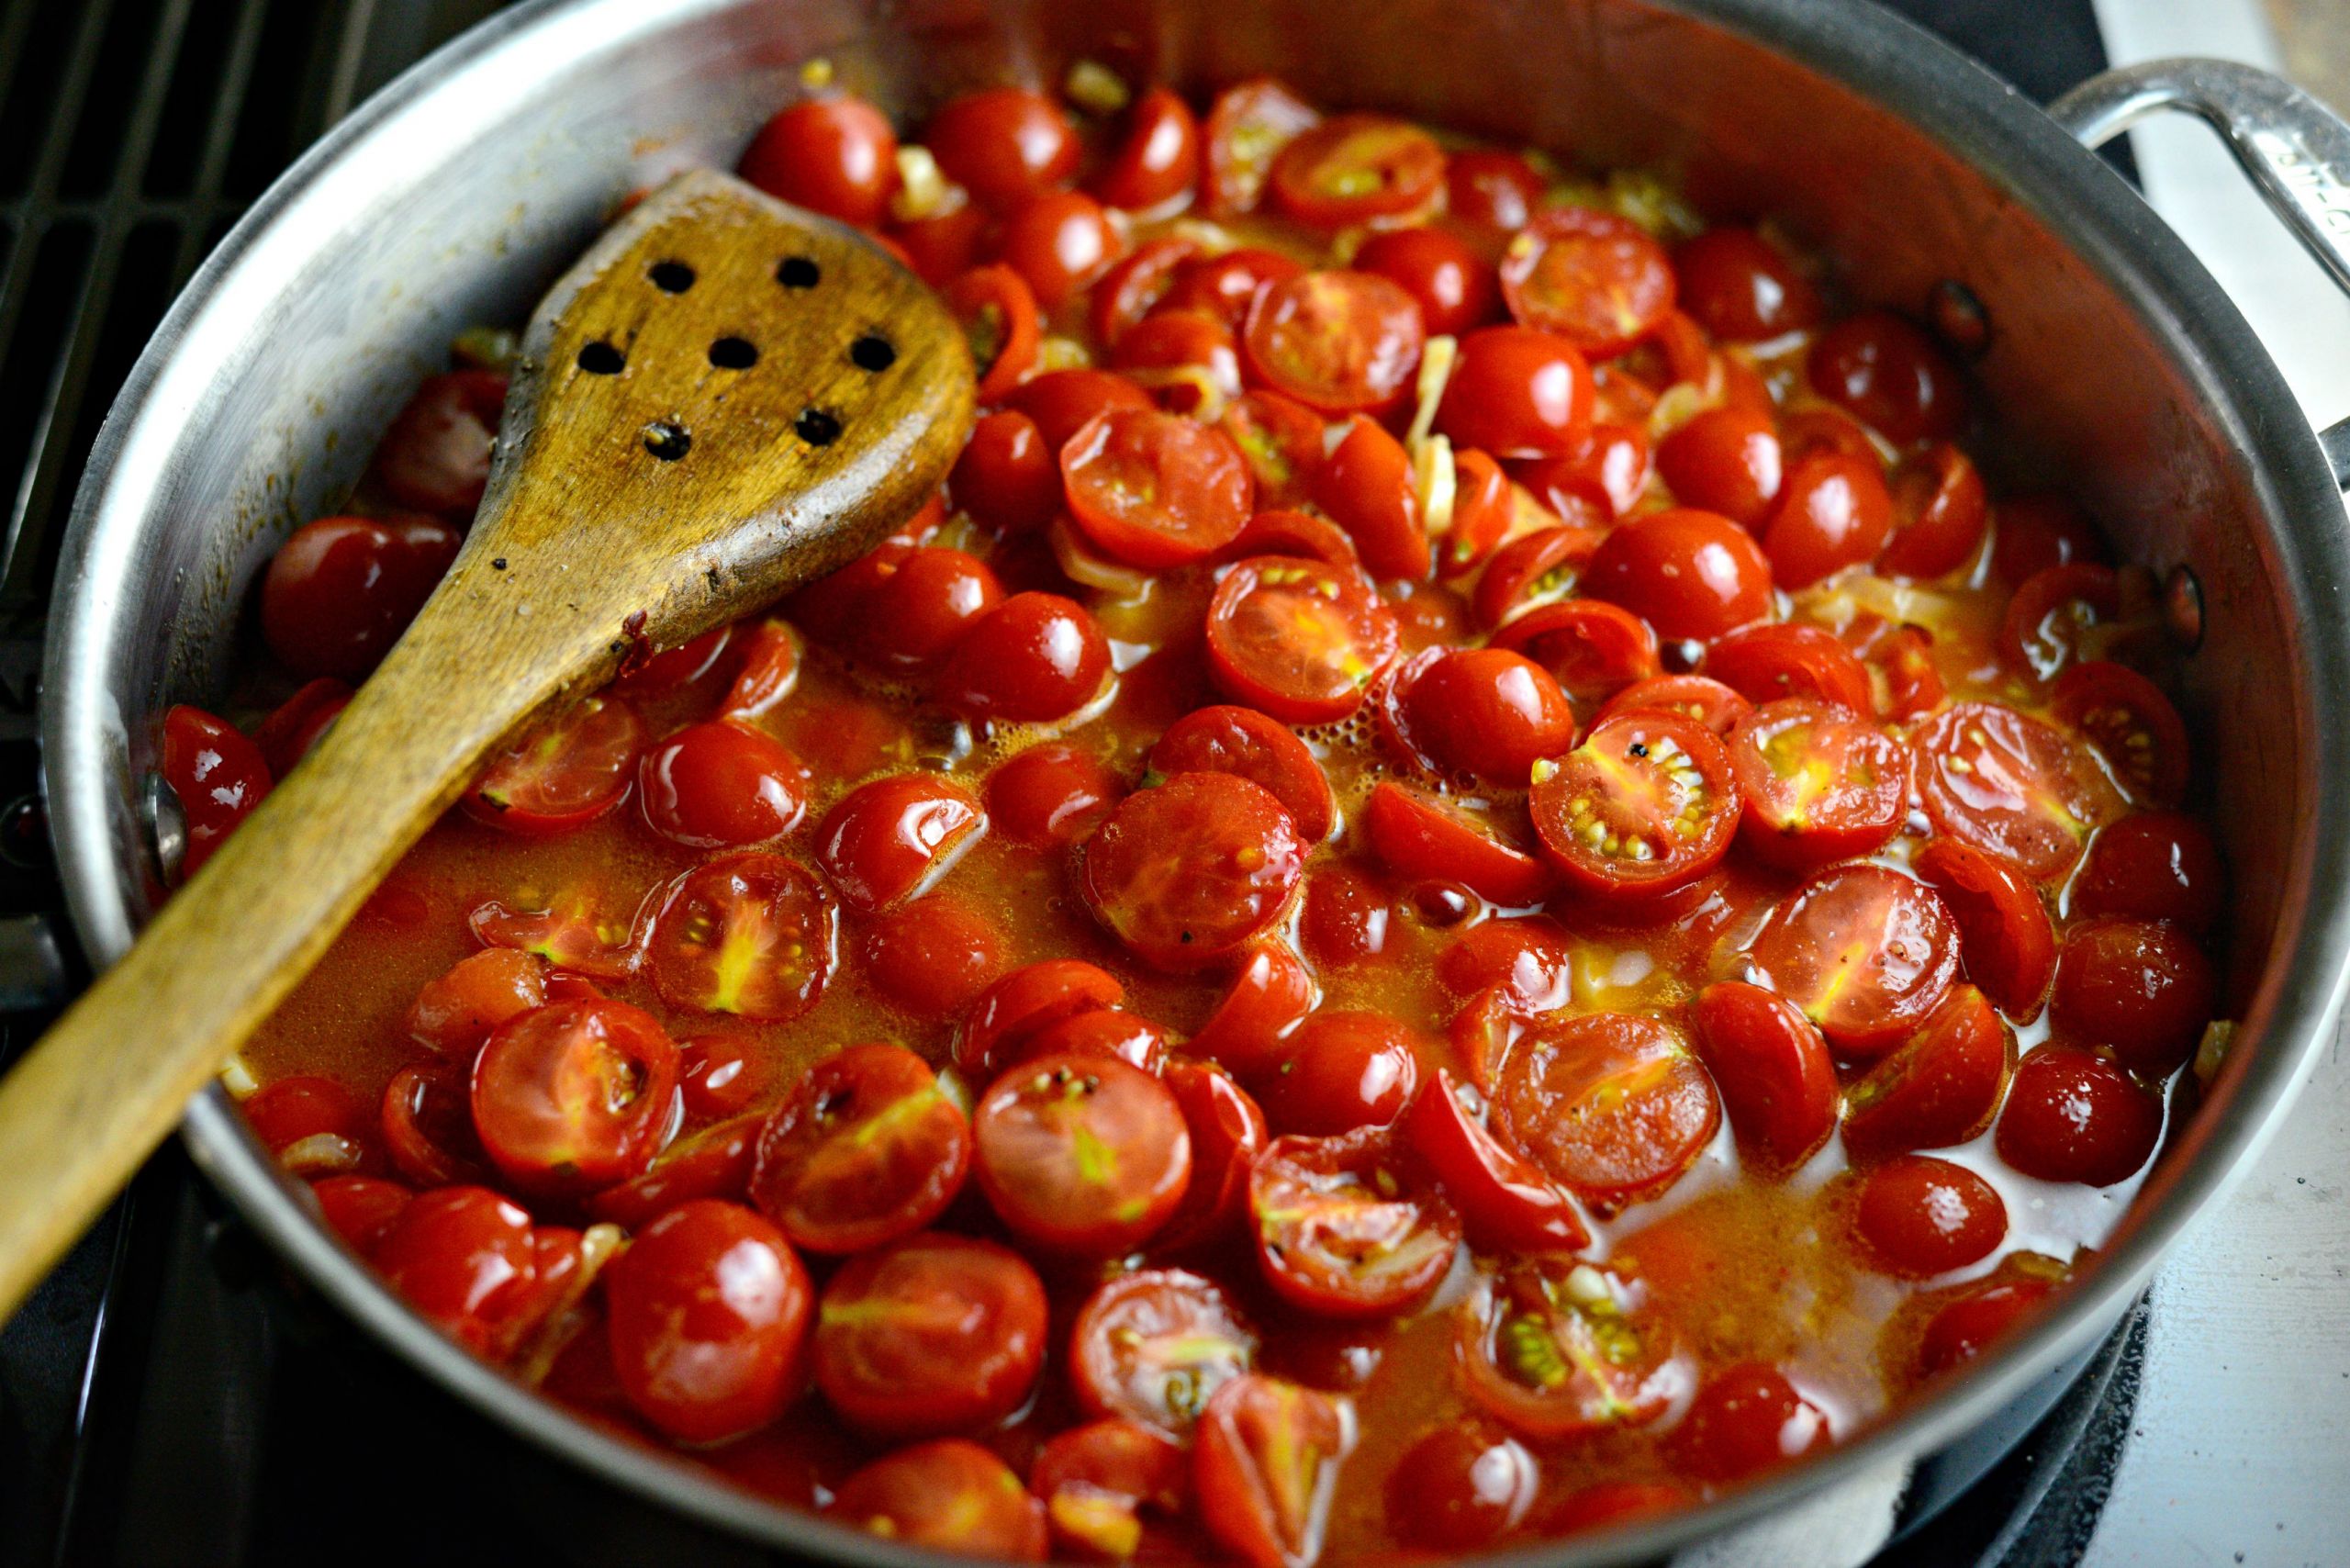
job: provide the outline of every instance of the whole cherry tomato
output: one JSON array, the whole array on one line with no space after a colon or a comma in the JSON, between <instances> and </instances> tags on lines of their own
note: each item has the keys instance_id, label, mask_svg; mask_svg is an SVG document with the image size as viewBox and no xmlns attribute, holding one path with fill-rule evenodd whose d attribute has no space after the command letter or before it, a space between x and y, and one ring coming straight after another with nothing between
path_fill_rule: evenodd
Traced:
<instances>
[{"instance_id":1,"label":"whole cherry tomato","mask_svg":"<svg viewBox=\"0 0 2350 1568\"><path fill-rule=\"evenodd\" d=\"M162 727L162 773L180 804L188 828L182 874L192 877L270 790L271 774L257 747L232 726L203 711L183 704L167 709Z\"/></svg>"},{"instance_id":2,"label":"whole cherry tomato","mask_svg":"<svg viewBox=\"0 0 2350 1568\"><path fill-rule=\"evenodd\" d=\"M647 824L664 837L689 846L706 848L741 846L768 841L789 832L804 815L809 769L778 743L747 725L720 719L688 727L645 753L639 764L637 797Z\"/></svg>"},{"instance_id":3,"label":"whole cherry tomato","mask_svg":"<svg viewBox=\"0 0 2350 1568\"><path fill-rule=\"evenodd\" d=\"M1769 614L1773 566L1750 534L1727 518L1690 508L1650 513L1626 521L1608 533L1590 558L1582 581L1583 592L1617 604L1645 618L1663 639L1711 638Z\"/></svg>"},{"instance_id":4,"label":"whole cherry tomato","mask_svg":"<svg viewBox=\"0 0 2350 1568\"><path fill-rule=\"evenodd\" d=\"M273 655L296 674L358 681L373 671L422 607L455 557L461 540L455 529L436 518L407 517L386 520L330 516L304 525L277 549L263 577L261 592L261 629Z\"/></svg>"},{"instance_id":5,"label":"whole cherry tomato","mask_svg":"<svg viewBox=\"0 0 2350 1568\"><path fill-rule=\"evenodd\" d=\"M1588 364L1573 342L1561 336L1524 326L1494 326L1473 330L1460 340L1457 360L1438 409L1436 426L1458 446L1477 448L1499 459L1573 453L1591 421L1595 388Z\"/></svg>"},{"instance_id":6,"label":"whole cherry tomato","mask_svg":"<svg viewBox=\"0 0 2350 1568\"><path fill-rule=\"evenodd\" d=\"M1679 304L1714 338L1730 342L1761 342L1817 325L1825 312L1817 291L1784 252L1751 230L1723 227L1710 230L1675 247L1672 263L1680 281Z\"/></svg>"},{"instance_id":7,"label":"whole cherry tomato","mask_svg":"<svg viewBox=\"0 0 2350 1568\"><path fill-rule=\"evenodd\" d=\"M924 139L943 172L980 203L999 212L1010 212L1026 201L1069 182L1077 171L1081 150L1074 129L1059 106L1045 95L1026 89L1007 86L978 90L952 99L931 118Z\"/></svg>"},{"instance_id":8,"label":"whole cherry tomato","mask_svg":"<svg viewBox=\"0 0 2350 1568\"><path fill-rule=\"evenodd\" d=\"M870 104L855 95L804 100L779 112L760 128L737 166L744 178L773 196L856 226L869 228L878 223L898 184L897 139L888 119Z\"/></svg>"}]
</instances>

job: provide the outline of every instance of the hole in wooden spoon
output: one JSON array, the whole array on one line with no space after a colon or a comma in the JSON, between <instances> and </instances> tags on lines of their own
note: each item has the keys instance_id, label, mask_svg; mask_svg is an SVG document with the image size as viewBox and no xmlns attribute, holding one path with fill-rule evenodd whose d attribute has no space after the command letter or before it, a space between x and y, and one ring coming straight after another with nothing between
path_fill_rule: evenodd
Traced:
<instances>
[{"instance_id":1,"label":"hole in wooden spoon","mask_svg":"<svg viewBox=\"0 0 2350 1568\"><path fill-rule=\"evenodd\" d=\"M713 341L708 352L709 362L715 367L731 370L745 370L756 364L759 353L755 345L741 337L728 336Z\"/></svg>"},{"instance_id":2,"label":"hole in wooden spoon","mask_svg":"<svg viewBox=\"0 0 2350 1568\"><path fill-rule=\"evenodd\" d=\"M599 341L588 343L581 348L577 356L577 364L582 371L596 375L610 375L619 374L625 366L625 355L611 343Z\"/></svg>"},{"instance_id":3,"label":"hole in wooden spoon","mask_svg":"<svg viewBox=\"0 0 2350 1568\"><path fill-rule=\"evenodd\" d=\"M822 270L813 259L803 256L792 256L783 260L778 268L777 276L779 283L789 289L801 290L812 288L821 281Z\"/></svg>"},{"instance_id":4,"label":"hole in wooden spoon","mask_svg":"<svg viewBox=\"0 0 2350 1568\"><path fill-rule=\"evenodd\" d=\"M878 335L868 334L856 339L851 345L850 358L856 366L869 372L879 372L887 369L895 362L896 351L889 341Z\"/></svg>"},{"instance_id":5,"label":"hole in wooden spoon","mask_svg":"<svg viewBox=\"0 0 2350 1568\"><path fill-rule=\"evenodd\" d=\"M822 447L834 443L843 432L842 421L835 416L820 409L809 408L803 409L795 421L795 428L799 435L811 445Z\"/></svg>"},{"instance_id":6,"label":"hole in wooden spoon","mask_svg":"<svg viewBox=\"0 0 2350 1568\"><path fill-rule=\"evenodd\" d=\"M655 263L649 270L649 277L655 286L666 293L682 294L692 286L696 279L694 268L681 262L671 260Z\"/></svg>"},{"instance_id":7,"label":"hole in wooden spoon","mask_svg":"<svg viewBox=\"0 0 2350 1568\"><path fill-rule=\"evenodd\" d=\"M646 425L643 434L644 446L656 458L666 462L674 462L685 456L690 449L691 440L689 433L681 427L670 421L657 420Z\"/></svg>"}]
</instances>

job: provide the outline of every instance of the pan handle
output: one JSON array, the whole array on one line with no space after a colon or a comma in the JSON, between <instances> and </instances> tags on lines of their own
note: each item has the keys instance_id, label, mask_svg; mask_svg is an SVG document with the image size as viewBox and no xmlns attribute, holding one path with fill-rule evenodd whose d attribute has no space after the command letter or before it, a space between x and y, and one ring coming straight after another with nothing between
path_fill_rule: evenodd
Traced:
<instances>
[{"instance_id":1,"label":"pan handle","mask_svg":"<svg viewBox=\"0 0 2350 1568\"><path fill-rule=\"evenodd\" d=\"M2064 129L2092 149L2159 110L2178 109L2197 115L2221 134L2271 208L2345 292L2350 292L2350 122L2275 73L2237 62L2204 58L2181 58L2149 62L2109 71L2080 84L2052 104L2049 112ZM2350 418L2321 431L2321 440L2338 482L2350 490Z\"/></svg>"}]
</instances>

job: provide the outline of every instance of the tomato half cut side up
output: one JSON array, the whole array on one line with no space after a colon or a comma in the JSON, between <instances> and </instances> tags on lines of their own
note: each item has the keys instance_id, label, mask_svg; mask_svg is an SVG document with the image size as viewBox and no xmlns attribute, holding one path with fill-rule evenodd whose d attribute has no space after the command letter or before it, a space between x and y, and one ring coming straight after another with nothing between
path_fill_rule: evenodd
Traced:
<instances>
[{"instance_id":1,"label":"tomato half cut side up","mask_svg":"<svg viewBox=\"0 0 2350 1568\"><path fill-rule=\"evenodd\" d=\"M1456 1361L1471 1399L1506 1427L1528 1437L1549 1439L1580 1437L1653 1423L1687 1390L1693 1379L1668 1328L1647 1312L1645 1285L1615 1271L1554 1255L1523 1260L1504 1270L1455 1308Z\"/></svg>"},{"instance_id":2,"label":"tomato half cut side up","mask_svg":"<svg viewBox=\"0 0 2350 1568\"><path fill-rule=\"evenodd\" d=\"M1461 1214L1468 1235L1476 1246L1508 1252L1575 1251L1589 1243L1589 1233L1571 1196L1536 1168L1502 1144L1468 1107L1462 1088L1440 1069L1434 1082L1417 1097L1406 1117L1406 1132L1417 1155L1426 1161Z\"/></svg>"},{"instance_id":3,"label":"tomato half cut side up","mask_svg":"<svg viewBox=\"0 0 2350 1568\"><path fill-rule=\"evenodd\" d=\"M836 1522L879 1536L895 1544L976 1559L1024 1562L1045 1561L1049 1543L1045 1504L1031 1494L1002 1459L976 1443L961 1439L945 1439L901 1450L857 1470L839 1485L825 1511Z\"/></svg>"},{"instance_id":4,"label":"tomato half cut side up","mask_svg":"<svg viewBox=\"0 0 2350 1568\"><path fill-rule=\"evenodd\" d=\"M798 863L756 851L713 859L677 879L653 925L646 954L661 998L673 1006L770 1022L786 1022L813 1007L829 980L836 959L838 909L816 877Z\"/></svg>"},{"instance_id":5,"label":"tomato half cut side up","mask_svg":"<svg viewBox=\"0 0 2350 1568\"><path fill-rule=\"evenodd\" d=\"M1384 411L1401 402L1409 391L1424 347L1425 332L1418 302L1397 284L1374 274L1348 271L1316 271L1279 281L1261 291L1249 309L1241 338L1243 363L1252 385L1270 387L1326 415Z\"/></svg>"},{"instance_id":6,"label":"tomato half cut side up","mask_svg":"<svg viewBox=\"0 0 2350 1568\"><path fill-rule=\"evenodd\" d=\"M1360 823L1375 853L1398 877L1410 880L1459 882L1482 897L1506 907L1521 907L1540 902L1555 883L1554 874L1543 861L1501 840L1462 809L1441 797L1390 779L1376 784L1362 810Z\"/></svg>"},{"instance_id":7,"label":"tomato half cut side up","mask_svg":"<svg viewBox=\"0 0 2350 1568\"><path fill-rule=\"evenodd\" d=\"M1159 969L1181 972L1216 964L1271 925L1285 911L1301 877L1306 847L1289 812L1264 788L1231 774L1185 773L1125 799L1082 848L1079 890L1098 920L1137 957Z\"/></svg>"},{"instance_id":8,"label":"tomato half cut side up","mask_svg":"<svg viewBox=\"0 0 2350 1568\"><path fill-rule=\"evenodd\" d=\"M1129 1421L1105 1419L1063 1431L1044 1446L1030 1470L1030 1490L1042 1500L1056 1538L1089 1555L1121 1561L1134 1557L1143 1543L1144 1528L1140 1514L1145 1506L1161 1513L1178 1513L1189 1494L1190 1455L1178 1443Z\"/></svg>"},{"instance_id":9,"label":"tomato half cut side up","mask_svg":"<svg viewBox=\"0 0 2350 1568\"><path fill-rule=\"evenodd\" d=\"M1254 1374L1234 1380L1219 1391L1203 1416L1193 1456L1193 1483L1203 1521L1218 1542L1248 1568L1307 1568L1320 1556L1341 1464L1355 1444L1356 1419L1349 1401L1276 1378Z\"/></svg>"},{"instance_id":10,"label":"tomato half cut side up","mask_svg":"<svg viewBox=\"0 0 2350 1568\"><path fill-rule=\"evenodd\" d=\"M1720 1126L1721 1107L1714 1084L1676 1029L1656 1018L1613 1012L1533 1019L1501 1063L1492 1107L1495 1127L1543 1171L1599 1208L1611 1211L1666 1190L1695 1161Z\"/></svg>"},{"instance_id":11,"label":"tomato half cut side up","mask_svg":"<svg viewBox=\"0 0 2350 1568\"><path fill-rule=\"evenodd\" d=\"M503 1177L528 1193L575 1197L638 1174L650 1163L669 1126L677 1082L678 1051L656 1019L619 1001L586 1000L543 1006L510 1019L493 1032L474 1064L471 1089L472 1116L482 1145Z\"/></svg>"},{"instance_id":12,"label":"tomato half cut side up","mask_svg":"<svg viewBox=\"0 0 2350 1568\"><path fill-rule=\"evenodd\" d=\"M2093 757L2066 732L1997 703L1961 702L1930 718L1912 737L1919 790L1928 817L1941 833L1999 858L2032 883L2053 882L2075 863L2092 831L2122 813L2125 801Z\"/></svg>"},{"instance_id":13,"label":"tomato half cut side up","mask_svg":"<svg viewBox=\"0 0 2350 1568\"><path fill-rule=\"evenodd\" d=\"M1356 573L1318 561L1269 555L1236 563L1223 577L1208 610L1206 640L1210 675L1227 697L1290 723L1308 725L1343 721L1360 706L1365 693L1395 655L1401 638L1393 615Z\"/></svg>"},{"instance_id":14,"label":"tomato half cut side up","mask_svg":"<svg viewBox=\"0 0 2350 1568\"><path fill-rule=\"evenodd\" d=\"M899 1439L979 1429L1009 1415L1027 1400L1046 1352L1046 1308L1044 1288L1035 1270L1014 1251L990 1241L924 1231L850 1258L824 1287L817 1316L812 1368L816 1385L835 1412L862 1431Z\"/></svg>"},{"instance_id":15,"label":"tomato half cut side up","mask_svg":"<svg viewBox=\"0 0 2350 1568\"><path fill-rule=\"evenodd\" d=\"M1207 1277L1181 1270L1153 1269L1124 1274L1098 1287L1078 1311L1072 1330L1069 1363L1077 1398L1084 1409L1099 1417L1125 1418L1176 1440L1189 1440L1202 1413L1219 1388L1253 1370L1259 1344L1258 1335L1222 1287Z\"/></svg>"},{"instance_id":16,"label":"tomato half cut side up","mask_svg":"<svg viewBox=\"0 0 2350 1568\"><path fill-rule=\"evenodd\" d=\"M496 761L463 802L468 816L507 832L532 836L558 834L584 826L617 806L627 793L648 738L643 722L629 703L612 697L589 696L544 723Z\"/></svg>"},{"instance_id":17,"label":"tomato half cut side up","mask_svg":"<svg viewBox=\"0 0 2350 1568\"><path fill-rule=\"evenodd\" d=\"M1922 882L1885 867L1860 862L1818 872L1782 901L1752 944L1751 958L1775 991L1798 1008L1842 1053L1874 1058L1897 1044L1923 1023L1947 994L1958 973L1959 927L1935 892Z\"/></svg>"},{"instance_id":18,"label":"tomato half cut side up","mask_svg":"<svg viewBox=\"0 0 2350 1568\"><path fill-rule=\"evenodd\" d=\"M1121 1058L1061 1051L1011 1067L983 1096L971 1119L975 1175L999 1217L1025 1240L1055 1251L1098 1257L1120 1255L1150 1237L1173 1215L1191 1173L1191 1140L1181 1109L1160 1081Z\"/></svg>"},{"instance_id":19,"label":"tomato half cut side up","mask_svg":"<svg viewBox=\"0 0 2350 1568\"><path fill-rule=\"evenodd\" d=\"M1741 805L1722 744L1697 722L1665 710L1629 710L1595 725L1573 752L1534 767L1530 803L1537 834L1552 865L1574 888L1601 896L1646 899L1686 886L1721 861L1738 827Z\"/></svg>"},{"instance_id":20,"label":"tomato half cut side up","mask_svg":"<svg viewBox=\"0 0 2350 1568\"><path fill-rule=\"evenodd\" d=\"M1406 212L1426 204L1444 182L1445 156L1433 138L1411 122L1371 114L1347 114L1325 120L1291 140L1274 161L1270 175L1271 195L1284 213L1310 225L1331 230Z\"/></svg>"},{"instance_id":21,"label":"tomato half cut side up","mask_svg":"<svg viewBox=\"0 0 2350 1568\"><path fill-rule=\"evenodd\" d=\"M2137 801L2160 811L2176 807L2187 792L2191 746L2184 722L2163 691L2140 672L2111 661L2093 660L2072 665L2056 678L2050 703L2053 715L2082 735L2102 756L2121 785Z\"/></svg>"},{"instance_id":22,"label":"tomato half cut side up","mask_svg":"<svg viewBox=\"0 0 2350 1568\"><path fill-rule=\"evenodd\" d=\"M1639 226L1621 217L1587 207L1563 207L1542 214L1507 242L1500 265L1501 288L1513 317L1524 326L1557 333L1594 358L1620 353L1653 330L1673 309L1676 296L1676 277L1664 250Z\"/></svg>"},{"instance_id":23,"label":"tomato half cut side up","mask_svg":"<svg viewBox=\"0 0 2350 1568\"><path fill-rule=\"evenodd\" d=\"M1910 758L1905 747L1865 719L1812 698L1789 698L1768 703L1740 722L1727 741L1731 768L1744 803L1740 829L1745 843L1762 861L1783 869L1801 870L1872 853L1891 839L1907 820Z\"/></svg>"},{"instance_id":24,"label":"tomato half cut side up","mask_svg":"<svg viewBox=\"0 0 2350 1568\"><path fill-rule=\"evenodd\" d=\"M1290 140L1320 120L1319 113L1277 80L1260 77L1236 84L1217 95L1203 126L1205 203L1210 218L1230 218L1253 210L1262 193L1276 158Z\"/></svg>"},{"instance_id":25,"label":"tomato half cut side up","mask_svg":"<svg viewBox=\"0 0 2350 1568\"><path fill-rule=\"evenodd\" d=\"M1337 823L1337 808L1328 779L1311 750L1287 727L1255 709L1228 705L1215 705L1194 710L1167 729L1148 753L1149 774L1165 778L1191 771L1224 772L1250 780L1269 791L1290 811L1301 836L1310 845L1326 840Z\"/></svg>"},{"instance_id":26,"label":"tomato half cut side up","mask_svg":"<svg viewBox=\"0 0 2350 1568\"><path fill-rule=\"evenodd\" d=\"M1113 409L1097 416L1072 437L1059 456L1069 512L1089 542L1120 561L1156 571L1205 559L1236 539L1251 515L1255 481L1238 449L1219 430L1160 410Z\"/></svg>"},{"instance_id":27,"label":"tomato half cut side up","mask_svg":"<svg viewBox=\"0 0 2350 1568\"><path fill-rule=\"evenodd\" d=\"M1366 1316L1401 1310L1424 1298L1448 1272L1462 1233L1459 1214L1440 1194L1416 1192L1405 1182L1400 1149L1385 1128L1367 1128L1336 1137L1285 1137L1273 1141L1250 1174L1250 1205L1261 1270L1276 1293L1300 1309L1327 1316Z\"/></svg>"},{"instance_id":28,"label":"tomato half cut side up","mask_svg":"<svg viewBox=\"0 0 2350 1568\"><path fill-rule=\"evenodd\" d=\"M764 1126L750 1189L751 1199L795 1245L814 1252L854 1254L921 1229L936 1218L959 1192L969 1166L971 1143L968 1121L938 1084L934 1070L911 1051L891 1043L853 1045L812 1067Z\"/></svg>"}]
</instances>

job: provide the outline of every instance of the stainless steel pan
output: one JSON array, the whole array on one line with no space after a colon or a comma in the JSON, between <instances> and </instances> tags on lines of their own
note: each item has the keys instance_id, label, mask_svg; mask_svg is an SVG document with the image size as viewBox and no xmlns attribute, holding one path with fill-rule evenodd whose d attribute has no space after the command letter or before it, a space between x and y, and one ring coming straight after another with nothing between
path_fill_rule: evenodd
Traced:
<instances>
[{"instance_id":1,"label":"stainless steel pan","mask_svg":"<svg viewBox=\"0 0 2350 1568\"><path fill-rule=\"evenodd\" d=\"M1874 7L1806 0L544 0L504 16L424 62L353 116L285 176L234 230L168 317L113 410L78 497L53 611L43 715L50 816L75 921L95 957L118 955L154 898L149 715L216 689L235 644L244 590L280 536L340 497L396 406L464 323L517 318L624 192L680 163L730 161L756 123L796 91L798 63L825 55L845 82L913 118L959 86L1013 77L1049 83L1077 56L1201 84L1270 70L1325 102L1384 106L1611 162L1671 169L1707 205L1779 212L1840 259L1857 297L1988 327L1975 370L2027 461L2090 498L2126 554L2172 577L2195 723L2236 881L2232 1006L2245 1024L2214 1094L2170 1142L2129 1225L2053 1313L1982 1365L1832 1456L1709 1508L1603 1541L1544 1546L1528 1562L1828 1562L1865 1557L1918 1488L1947 1487L2049 1398L2049 1377L2107 1331L2177 1235L2255 1151L2335 1014L2350 933L2350 731L2337 715L2350 683L2349 561L2337 478L2350 478L2350 430L2313 434L2259 344L2210 278L2113 172L2084 149L2143 113L2177 105L2213 121L2313 252L2350 286L2350 129L2277 81L2240 68L2186 62L2110 74L2046 115L1942 44ZM567 1417L428 1330L326 1234L215 1091L192 1106L185 1134L203 1169L311 1287L428 1378L596 1484L778 1553L882 1563L917 1558L736 1493L685 1462L628 1445Z\"/></svg>"}]
</instances>

